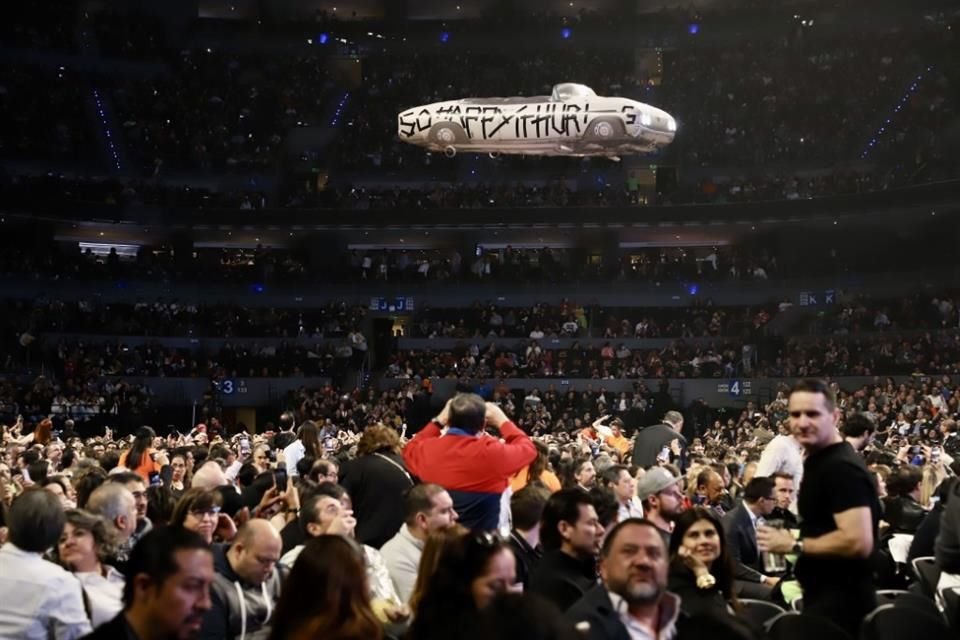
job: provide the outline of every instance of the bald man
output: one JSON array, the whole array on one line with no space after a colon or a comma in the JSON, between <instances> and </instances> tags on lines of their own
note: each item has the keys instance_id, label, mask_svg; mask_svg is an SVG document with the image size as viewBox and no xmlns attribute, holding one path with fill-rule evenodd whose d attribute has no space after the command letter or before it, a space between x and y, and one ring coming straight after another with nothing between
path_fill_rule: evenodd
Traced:
<instances>
[{"instance_id":1,"label":"bald man","mask_svg":"<svg viewBox=\"0 0 960 640\"><path fill-rule=\"evenodd\" d=\"M200 638L261 640L269 637L273 611L280 596L280 589L283 577L277 563L281 555L282 542L279 534L267 520L253 519L241 526L231 546L215 545L213 549L216 574L211 589L211 608L205 615Z\"/></svg>"},{"instance_id":2,"label":"bald man","mask_svg":"<svg viewBox=\"0 0 960 640\"><path fill-rule=\"evenodd\" d=\"M207 490L213 490L225 485L229 484L226 474L217 462L211 460L204 463L194 474L191 486L194 488L201 488Z\"/></svg>"}]
</instances>

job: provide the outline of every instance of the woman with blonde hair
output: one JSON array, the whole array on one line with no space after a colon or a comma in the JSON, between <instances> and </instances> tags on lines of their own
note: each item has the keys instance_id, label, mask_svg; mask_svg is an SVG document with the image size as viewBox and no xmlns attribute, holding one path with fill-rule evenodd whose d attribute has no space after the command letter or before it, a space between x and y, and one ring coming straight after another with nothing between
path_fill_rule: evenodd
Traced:
<instances>
[{"instance_id":1,"label":"woman with blonde hair","mask_svg":"<svg viewBox=\"0 0 960 640\"><path fill-rule=\"evenodd\" d=\"M941 461L937 463L930 463L924 466L922 474L920 498L919 502L925 508L931 507L931 500L935 494L936 490L947 476L946 472Z\"/></svg>"},{"instance_id":2,"label":"woman with blonde hair","mask_svg":"<svg viewBox=\"0 0 960 640\"><path fill-rule=\"evenodd\" d=\"M351 497L354 510L357 515L356 539L363 544L378 548L391 539L401 527L405 521L404 495L414 484L414 479L407 469L400 453L401 444L399 435L395 429L380 423L366 427L357 444L357 458L344 463L340 470L340 484Z\"/></svg>"}]
</instances>

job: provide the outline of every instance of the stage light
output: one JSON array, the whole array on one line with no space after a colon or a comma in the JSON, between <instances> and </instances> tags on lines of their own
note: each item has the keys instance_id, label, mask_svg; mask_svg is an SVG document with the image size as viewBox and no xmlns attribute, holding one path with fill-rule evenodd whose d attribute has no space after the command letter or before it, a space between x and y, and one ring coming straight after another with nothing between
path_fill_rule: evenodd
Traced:
<instances>
[{"instance_id":1,"label":"stage light","mask_svg":"<svg viewBox=\"0 0 960 640\"><path fill-rule=\"evenodd\" d=\"M570 38L572 34L572 29L568 27L565 27L561 29L561 38L565 40L570 39Z\"/></svg>"},{"instance_id":2,"label":"stage light","mask_svg":"<svg viewBox=\"0 0 960 640\"><path fill-rule=\"evenodd\" d=\"M450 33L446 31L442 31L444 32L441 32L439 38L441 43L446 43L449 41L450 37Z\"/></svg>"},{"instance_id":3,"label":"stage light","mask_svg":"<svg viewBox=\"0 0 960 640\"><path fill-rule=\"evenodd\" d=\"M317 41L320 45L324 45L328 42L329 38L329 35L325 32L319 34Z\"/></svg>"},{"instance_id":4,"label":"stage light","mask_svg":"<svg viewBox=\"0 0 960 640\"><path fill-rule=\"evenodd\" d=\"M687 30L690 35L697 35L699 31L699 24L697 23L690 23L688 26Z\"/></svg>"}]
</instances>

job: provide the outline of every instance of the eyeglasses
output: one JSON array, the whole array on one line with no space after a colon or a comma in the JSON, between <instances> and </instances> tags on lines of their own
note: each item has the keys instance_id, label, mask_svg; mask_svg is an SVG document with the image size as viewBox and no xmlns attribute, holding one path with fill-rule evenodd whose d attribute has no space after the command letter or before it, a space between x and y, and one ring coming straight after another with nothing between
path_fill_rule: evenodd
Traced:
<instances>
[{"instance_id":1,"label":"eyeglasses","mask_svg":"<svg viewBox=\"0 0 960 640\"><path fill-rule=\"evenodd\" d=\"M221 511L221 507L217 506L212 506L205 509L199 508L189 510L190 514L198 518L201 518L206 515L214 517L218 516L219 512Z\"/></svg>"}]
</instances>

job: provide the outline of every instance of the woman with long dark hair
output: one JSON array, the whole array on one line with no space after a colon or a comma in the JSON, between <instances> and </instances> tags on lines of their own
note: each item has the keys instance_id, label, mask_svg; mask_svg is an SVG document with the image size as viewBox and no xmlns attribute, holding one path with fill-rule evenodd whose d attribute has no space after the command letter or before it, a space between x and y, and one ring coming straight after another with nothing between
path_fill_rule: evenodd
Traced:
<instances>
[{"instance_id":1,"label":"woman with long dark hair","mask_svg":"<svg viewBox=\"0 0 960 640\"><path fill-rule=\"evenodd\" d=\"M323 458L323 449L320 437L320 429L314 421L307 420L300 426L297 439L283 449L283 457L289 477L300 475L297 469L297 464L306 457L318 460Z\"/></svg>"},{"instance_id":2,"label":"woman with long dark hair","mask_svg":"<svg viewBox=\"0 0 960 640\"><path fill-rule=\"evenodd\" d=\"M381 640L383 633L381 625L370 606L363 552L357 544L343 536L323 535L307 542L288 576L274 614L270 640L311 640L318 637L327 640Z\"/></svg>"},{"instance_id":3,"label":"woman with long dark hair","mask_svg":"<svg viewBox=\"0 0 960 640\"><path fill-rule=\"evenodd\" d=\"M514 591L516 581L516 568L515 559L508 543L494 533L469 533L445 546L440 555L436 569L427 584L417 607L407 640L437 640L449 638L452 630L462 628L470 623L471 618L487 606L498 594Z\"/></svg>"},{"instance_id":4,"label":"woman with long dark hair","mask_svg":"<svg viewBox=\"0 0 960 640\"><path fill-rule=\"evenodd\" d=\"M164 465L169 464L164 455L153 450L152 445L156 435L153 429L148 426L143 426L136 431L131 448L121 454L119 465L141 476L149 486L152 474L159 473Z\"/></svg>"},{"instance_id":5,"label":"woman with long dark hair","mask_svg":"<svg viewBox=\"0 0 960 640\"><path fill-rule=\"evenodd\" d=\"M708 614L721 615L738 611L739 606L734 589L734 565L728 548L722 523L713 510L701 507L694 507L683 512L677 520L670 541L670 567L668 579L668 589L681 597L681 609L689 615Z\"/></svg>"}]
</instances>

